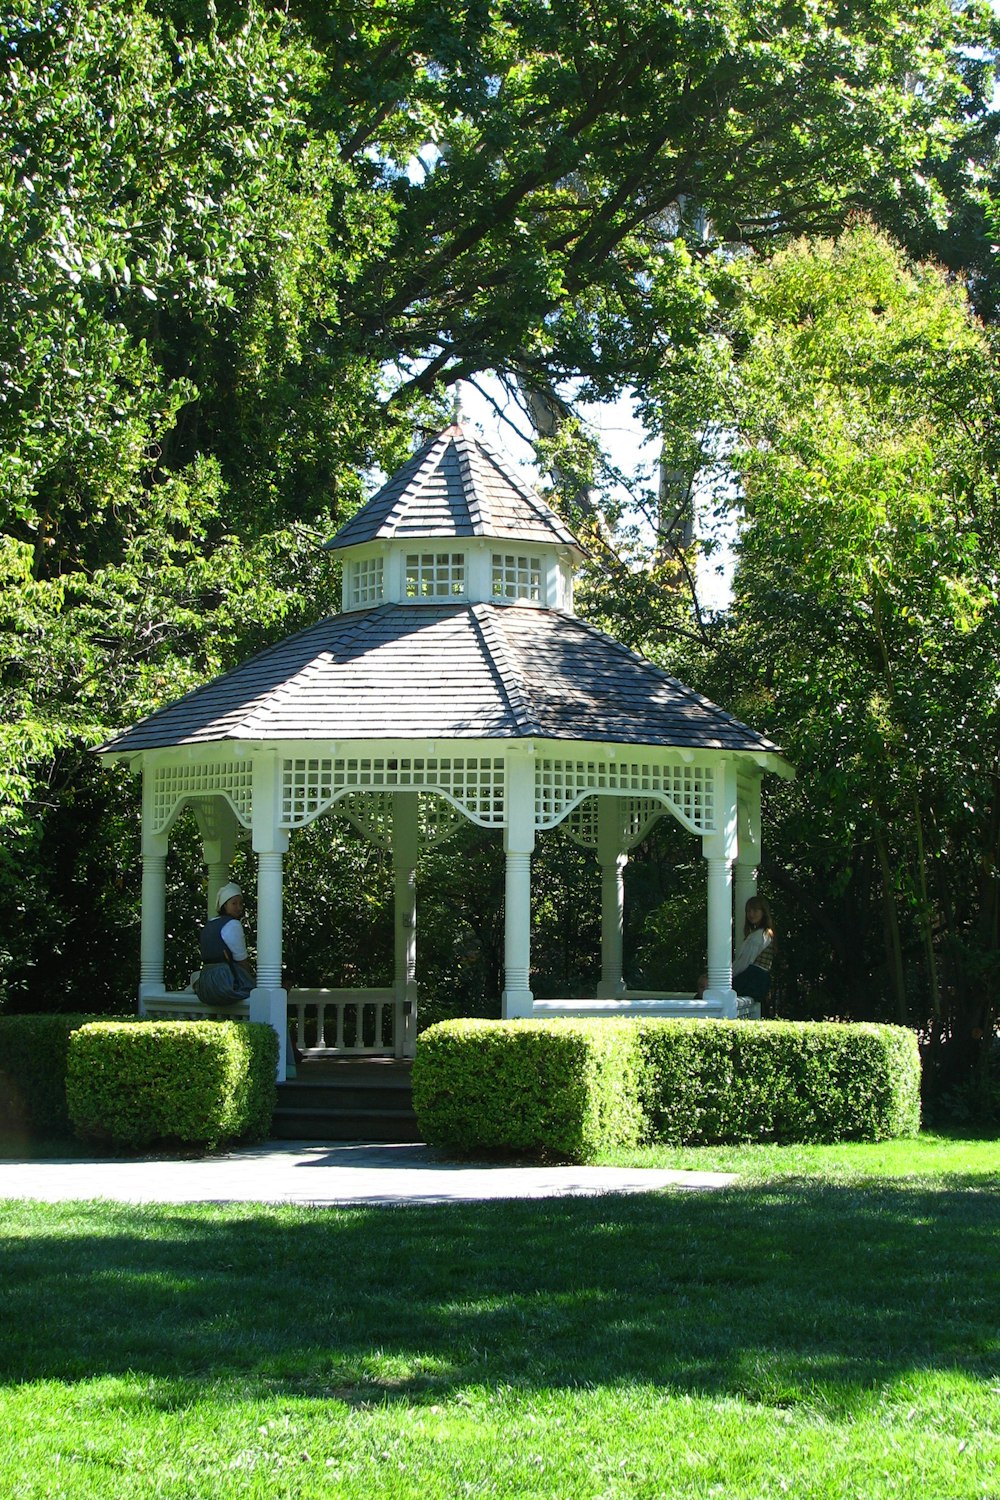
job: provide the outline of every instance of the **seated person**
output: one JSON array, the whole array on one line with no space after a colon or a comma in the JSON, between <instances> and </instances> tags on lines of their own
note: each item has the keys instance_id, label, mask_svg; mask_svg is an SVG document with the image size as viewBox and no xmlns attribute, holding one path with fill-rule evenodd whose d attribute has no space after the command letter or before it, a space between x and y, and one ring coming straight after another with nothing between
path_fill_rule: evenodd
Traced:
<instances>
[{"instance_id":1,"label":"seated person","mask_svg":"<svg viewBox=\"0 0 1000 1500\"><path fill-rule=\"evenodd\" d=\"M203 968L193 983L195 992L203 1003L213 1007L233 1005L248 998L255 982L248 958L246 939L242 923L245 907L240 886L229 882L219 890L217 898L218 915L207 922L199 935Z\"/></svg>"},{"instance_id":2,"label":"seated person","mask_svg":"<svg viewBox=\"0 0 1000 1500\"><path fill-rule=\"evenodd\" d=\"M770 912L764 899L755 895L748 900L745 907L744 941L733 961L733 988L738 996L746 997L760 1003L766 999L770 985L774 937Z\"/></svg>"},{"instance_id":3,"label":"seated person","mask_svg":"<svg viewBox=\"0 0 1000 1500\"><path fill-rule=\"evenodd\" d=\"M755 895L746 902L743 943L734 956L732 974L732 987L737 995L761 1003L766 999L770 985L770 974L774 951L774 935L769 907L762 897ZM699 979L696 998L701 998L708 985L708 976L704 973Z\"/></svg>"}]
</instances>

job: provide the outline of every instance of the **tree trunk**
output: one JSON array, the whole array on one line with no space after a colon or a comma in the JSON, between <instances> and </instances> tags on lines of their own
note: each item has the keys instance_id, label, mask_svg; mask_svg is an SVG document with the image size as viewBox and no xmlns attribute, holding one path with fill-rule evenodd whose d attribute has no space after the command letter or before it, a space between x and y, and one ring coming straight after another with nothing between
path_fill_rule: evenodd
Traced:
<instances>
[{"instance_id":1,"label":"tree trunk","mask_svg":"<svg viewBox=\"0 0 1000 1500\"><path fill-rule=\"evenodd\" d=\"M936 1021L941 1020L941 997L938 968L931 923L931 906L926 873L926 856L921 805L915 788L912 795L915 836L917 840L917 871L919 891L919 921L925 956L932 1013Z\"/></svg>"},{"instance_id":2,"label":"tree trunk","mask_svg":"<svg viewBox=\"0 0 1000 1500\"><path fill-rule=\"evenodd\" d=\"M904 1025L909 1022L901 943L894 889L893 873L886 842L880 826L877 826L873 835L882 878L883 929L888 965L893 987L898 1022Z\"/></svg>"},{"instance_id":3,"label":"tree trunk","mask_svg":"<svg viewBox=\"0 0 1000 1500\"><path fill-rule=\"evenodd\" d=\"M561 428L572 415L570 407L550 387L543 390L537 384L532 384L521 370L515 370L517 385L536 434L541 438L557 437ZM599 494L591 485L578 483L578 477L556 466L551 469L553 480L569 494L573 504L589 517L599 518Z\"/></svg>"}]
</instances>

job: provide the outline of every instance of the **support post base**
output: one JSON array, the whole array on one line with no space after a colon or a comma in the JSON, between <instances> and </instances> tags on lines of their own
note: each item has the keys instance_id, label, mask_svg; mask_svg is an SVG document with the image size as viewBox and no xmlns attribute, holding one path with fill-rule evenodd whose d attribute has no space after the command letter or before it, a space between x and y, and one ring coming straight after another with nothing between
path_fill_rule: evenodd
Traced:
<instances>
[{"instance_id":1,"label":"support post base","mask_svg":"<svg viewBox=\"0 0 1000 1500\"><path fill-rule=\"evenodd\" d=\"M287 1075L288 1028L287 1013L287 992L283 989L255 988L249 996L249 1018L251 1022L258 1022L271 1025L277 1034L279 1046L276 1078L278 1082L284 1082Z\"/></svg>"},{"instance_id":2,"label":"support post base","mask_svg":"<svg viewBox=\"0 0 1000 1500\"><path fill-rule=\"evenodd\" d=\"M533 1016L534 997L530 990L505 990L502 996L502 1019L529 1018Z\"/></svg>"},{"instance_id":3,"label":"support post base","mask_svg":"<svg viewBox=\"0 0 1000 1500\"><path fill-rule=\"evenodd\" d=\"M722 1019L736 1019L738 1015L738 999L734 989L709 989L704 992L703 999L720 1004Z\"/></svg>"}]
</instances>

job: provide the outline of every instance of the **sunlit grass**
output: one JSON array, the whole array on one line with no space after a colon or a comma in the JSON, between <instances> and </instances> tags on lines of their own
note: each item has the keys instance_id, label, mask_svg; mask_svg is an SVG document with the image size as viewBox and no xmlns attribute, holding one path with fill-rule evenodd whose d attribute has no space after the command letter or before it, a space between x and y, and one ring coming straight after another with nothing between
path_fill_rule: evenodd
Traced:
<instances>
[{"instance_id":1,"label":"sunlit grass","mask_svg":"<svg viewBox=\"0 0 1000 1500\"><path fill-rule=\"evenodd\" d=\"M792 1176L817 1177L831 1182L861 1177L894 1178L942 1174L994 1177L1000 1186L1000 1137L973 1138L924 1131L915 1139L811 1145L804 1144L685 1147L653 1146L636 1150L604 1153L598 1160L605 1165L734 1172L744 1181L760 1181Z\"/></svg>"},{"instance_id":2,"label":"sunlit grass","mask_svg":"<svg viewBox=\"0 0 1000 1500\"><path fill-rule=\"evenodd\" d=\"M725 1166L742 1177L725 1192L356 1210L239 1206L4 1205L0 1211L0 1493L27 1497L406 1497L500 1496L757 1500L768 1497L958 1500L1000 1496L1000 1145L930 1136L903 1146L669 1153L659 1163Z\"/></svg>"}]
</instances>

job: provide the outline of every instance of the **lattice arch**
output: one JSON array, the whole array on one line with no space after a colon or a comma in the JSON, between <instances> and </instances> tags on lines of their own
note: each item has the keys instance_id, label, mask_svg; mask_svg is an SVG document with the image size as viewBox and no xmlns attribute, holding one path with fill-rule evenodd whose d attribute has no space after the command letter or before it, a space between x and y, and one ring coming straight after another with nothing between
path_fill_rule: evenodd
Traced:
<instances>
[{"instance_id":1,"label":"lattice arch","mask_svg":"<svg viewBox=\"0 0 1000 1500\"><path fill-rule=\"evenodd\" d=\"M501 756L375 756L315 757L287 757L282 764L282 826L289 829L307 825L346 794L358 792L431 791L455 806L466 818L482 826L502 826L505 817L505 764Z\"/></svg>"},{"instance_id":2,"label":"lattice arch","mask_svg":"<svg viewBox=\"0 0 1000 1500\"><path fill-rule=\"evenodd\" d=\"M467 820L463 813L443 797L433 794L419 796L419 844L422 849L434 847L452 837Z\"/></svg>"},{"instance_id":3,"label":"lattice arch","mask_svg":"<svg viewBox=\"0 0 1000 1500\"><path fill-rule=\"evenodd\" d=\"M618 826L618 848L623 852L633 848L668 810L663 801L655 798L617 798ZM570 837L581 847L595 850L598 846L598 836L600 799L596 796L588 796L565 818L564 825Z\"/></svg>"},{"instance_id":4,"label":"lattice arch","mask_svg":"<svg viewBox=\"0 0 1000 1500\"><path fill-rule=\"evenodd\" d=\"M152 833L162 833L167 831L186 801L218 795L224 797L231 807L240 823L247 829L251 826L252 808L253 769L251 759L219 758L199 762L158 766L153 773L152 808Z\"/></svg>"},{"instance_id":5,"label":"lattice arch","mask_svg":"<svg viewBox=\"0 0 1000 1500\"><path fill-rule=\"evenodd\" d=\"M384 849L391 849L393 841L394 808L392 792L357 792L344 794L328 808L329 814L347 820L370 842ZM466 820L464 815L442 797L435 794L418 794L418 839L420 849L430 848L450 838Z\"/></svg>"},{"instance_id":6,"label":"lattice arch","mask_svg":"<svg viewBox=\"0 0 1000 1500\"><path fill-rule=\"evenodd\" d=\"M540 758L536 764L535 819L538 829L556 827L588 796L613 793L665 802L680 822L692 832L701 835L715 833L717 800L715 767L706 764L674 762L658 764L628 759L617 760Z\"/></svg>"}]
</instances>

